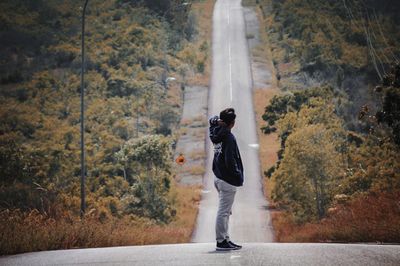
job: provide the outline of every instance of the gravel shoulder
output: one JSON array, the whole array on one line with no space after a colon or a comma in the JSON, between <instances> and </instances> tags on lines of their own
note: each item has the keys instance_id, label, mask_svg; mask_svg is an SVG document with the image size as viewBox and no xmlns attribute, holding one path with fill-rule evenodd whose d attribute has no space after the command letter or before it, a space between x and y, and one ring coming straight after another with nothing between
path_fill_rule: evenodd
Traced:
<instances>
[{"instance_id":1,"label":"gravel shoulder","mask_svg":"<svg viewBox=\"0 0 400 266\"><path fill-rule=\"evenodd\" d=\"M205 159L206 155L205 150L205 140L207 129L207 111L208 89L207 87L199 86L186 86L184 93L184 102L182 116L179 129L180 135L176 145L175 154L174 158L177 158L181 153L184 157L186 162L182 165L174 164L174 168L176 175L176 179L180 184L187 185L201 185L205 169Z\"/></svg>"}]
</instances>

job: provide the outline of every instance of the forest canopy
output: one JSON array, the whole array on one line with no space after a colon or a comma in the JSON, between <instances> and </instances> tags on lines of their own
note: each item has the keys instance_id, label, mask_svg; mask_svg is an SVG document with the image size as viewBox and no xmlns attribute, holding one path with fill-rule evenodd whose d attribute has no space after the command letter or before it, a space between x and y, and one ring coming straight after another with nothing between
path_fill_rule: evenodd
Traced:
<instances>
[{"instance_id":1,"label":"forest canopy","mask_svg":"<svg viewBox=\"0 0 400 266\"><path fill-rule=\"evenodd\" d=\"M196 73L198 60L204 60L206 52L182 53L196 37L197 24L190 4L178 0L164 1L94 1L89 1L86 18L85 132L88 210L95 209L102 218L130 215L144 217L162 223L169 223L175 214L175 199L171 190L173 174L170 169L171 150L176 137L175 131L180 117L181 94L185 84L185 78ZM63 209L77 215L79 211L80 143L80 68L81 16L83 1L74 0L34 1L17 1L1 1L0 26L0 145L0 208L29 210L36 209L43 213L55 215ZM167 80L172 76L176 82L171 84Z\"/></svg>"},{"instance_id":2,"label":"forest canopy","mask_svg":"<svg viewBox=\"0 0 400 266\"><path fill-rule=\"evenodd\" d=\"M398 221L400 214L393 200L400 191L399 125L400 97L399 79L400 75L400 54L399 17L400 5L397 0L369 1L347 0L341 1L259 0L254 2L261 10L279 86L284 92L274 97L266 107L263 116L265 123L261 130L266 134L277 133L281 143L277 163L264 173L273 186L271 198L284 213L275 220L277 234L281 241L399 241ZM365 204L376 201L370 208Z\"/></svg>"}]
</instances>

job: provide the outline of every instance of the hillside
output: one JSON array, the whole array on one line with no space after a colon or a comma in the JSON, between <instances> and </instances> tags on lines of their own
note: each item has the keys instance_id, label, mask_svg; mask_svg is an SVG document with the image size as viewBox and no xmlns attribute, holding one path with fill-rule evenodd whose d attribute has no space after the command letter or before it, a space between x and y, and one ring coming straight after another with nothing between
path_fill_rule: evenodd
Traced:
<instances>
[{"instance_id":1,"label":"hillside","mask_svg":"<svg viewBox=\"0 0 400 266\"><path fill-rule=\"evenodd\" d=\"M180 187L175 184L174 174L171 170L172 152L177 136L182 103L182 92L185 86L206 78L208 47L207 41L197 38L202 33L197 21L201 18L203 10L211 1L195 1L189 4L179 0L161 1L134 1L124 0L102 1L94 0L89 2L86 18L85 135L87 171L87 215L85 223L79 224L80 196L80 65L81 16L83 1L74 0L32 1L1 1L0 28L0 203L1 230L8 241L1 241L0 254L42 249L143 243L180 242L190 237L197 209L198 193L196 187ZM154 235L144 233L151 230L160 232ZM18 238L12 237L17 231L21 234ZM10 226L12 219L20 221ZM108 240L100 237L109 234ZM92 233L94 243L89 237Z\"/></svg>"},{"instance_id":2,"label":"hillside","mask_svg":"<svg viewBox=\"0 0 400 266\"><path fill-rule=\"evenodd\" d=\"M344 1L259 0L244 2L257 8L261 14L263 28L269 39L264 45L269 49L281 93L265 104L264 121L261 130L266 134L277 132L281 146L276 164L265 172L268 196L279 210L272 215L277 241L290 242L324 241L329 242L400 242L399 222L400 213L396 204L400 189L399 160L400 91L399 86L400 69L399 20L398 16L400 5L395 1Z\"/></svg>"},{"instance_id":3,"label":"hillside","mask_svg":"<svg viewBox=\"0 0 400 266\"><path fill-rule=\"evenodd\" d=\"M390 64L399 59L399 19L397 15L400 11L400 7L397 1L388 0L384 1L360 1L356 0L334 1L321 1L317 0L305 1L296 0L284 1L266 0L268 1L258 1L266 20L266 25L271 44L274 62L282 79L281 84L283 89L295 89L300 87L316 85L328 82L338 88L342 88L349 92L354 87L378 81L387 72ZM359 82L351 82L351 79L359 77Z\"/></svg>"}]
</instances>

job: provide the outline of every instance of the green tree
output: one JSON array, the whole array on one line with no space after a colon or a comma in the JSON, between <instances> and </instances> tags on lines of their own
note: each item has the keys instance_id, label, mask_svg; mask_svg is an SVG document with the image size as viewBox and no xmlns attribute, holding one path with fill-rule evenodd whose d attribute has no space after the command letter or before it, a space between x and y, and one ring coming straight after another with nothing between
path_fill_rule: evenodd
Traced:
<instances>
[{"instance_id":1,"label":"green tree","mask_svg":"<svg viewBox=\"0 0 400 266\"><path fill-rule=\"evenodd\" d=\"M278 133L283 143L278 162L272 175L276 182L273 192L273 198L293 211L296 218L300 223L315 218L321 218L325 216L325 212L337 190L335 190L343 176L344 172L342 168L346 166L347 148L346 132L343 128L343 121L335 113L335 107L330 98L311 97L304 100L298 112L289 112L276 122Z\"/></svg>"},{"instance_id":2,"label":"green tree","mask_svg":"<svg viewBox=\"0 0 400 266\"><path fill-rule=\"evenodd\" d=\"M316 217L320 219L325 216L326 210L334 195L338 184L342 178L344 165L342 155L339 150L342 140L336 137L336 132L328 129L322 124L316 124L299 128L287 138L286 146L280 166L272 177L276 180L276 185L273 192L273 198L281 202L292 210L297 220L303 222L312 219Z\"/></svg>"},{"instance_id":3,"label":"green tree","mask_svg":"<svg viewBox=\"0 0 400 266\"><path fill-rule=\"evenodd\" d=\"M316 87L305 90L295 92L282 95L277 95L273 97L269 105L265 109L263 116L262 115L263 120L267 122L266 126L261 128L265 134L268 134L276 131L275 123L280 119L284 117L287 113L299 111L303 104L307 104L310 99L314 97L320 97L328 100L334 98L332 97L336 94L332 87L326 86L328 87Z\"/></svg>"},{"instance_id":4,"label":"green tree","mask_svg":"<svg viewBox=\"0 0 400 266\"><path fill-rule=\"evenodd\" d=\"M132 189L132 195L126 195L124 200L126 212L149 217L162 222L168 222L172 218L174 211L172 206L173 200L169 194L171 173L170 172L171 155L170 146L171 144L169 139L160 135L148 135L137 139L126 142L122 148L115 155L124 174L124 177L131 183Z\"/></svg>"}]
</instances>

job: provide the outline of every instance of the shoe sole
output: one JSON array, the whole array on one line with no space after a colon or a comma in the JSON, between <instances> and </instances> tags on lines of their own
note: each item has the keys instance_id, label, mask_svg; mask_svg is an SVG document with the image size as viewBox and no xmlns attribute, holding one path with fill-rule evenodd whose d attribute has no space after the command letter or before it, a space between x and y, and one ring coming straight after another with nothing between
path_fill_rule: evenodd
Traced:
<instances>
[{"instance_id":1,"label":"shoe sole","mask_svg":"<svg viewBox=\"0 0 400 266\"><path fill-rule=\"evenodd\" d=\"M221 248L217 247L216 250L217 251L227 251L236 250L241 249L236 247L228 248Z\"/></svg>"},{"instance_id":2,"label":"shoe sole","mask_svg":"<svg viewBox=\"0 0 400 266\"><path fill-rule=\"evenodd\" d=\"M243 247L235 244L230 243L231 246L237 249L241 249Z\"/></svg>"}]
</instances>

